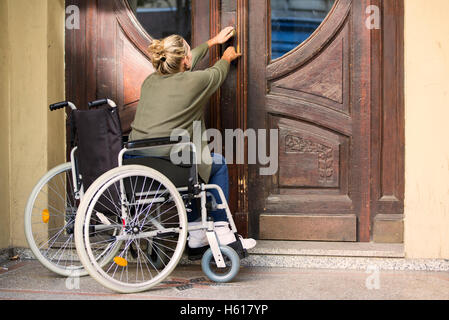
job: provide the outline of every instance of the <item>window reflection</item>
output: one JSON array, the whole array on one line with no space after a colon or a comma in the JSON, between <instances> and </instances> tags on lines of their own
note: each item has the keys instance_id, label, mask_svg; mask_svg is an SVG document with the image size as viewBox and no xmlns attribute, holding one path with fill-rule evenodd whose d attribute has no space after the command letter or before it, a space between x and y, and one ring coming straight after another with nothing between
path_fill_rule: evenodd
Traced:
<instances>
[{"instance_id":1,"label":"window reflection","mask_svg":"<svg viewBox=\"0 0 449 320\"><path fill-rule=\"evenodd\" d=\"M191 44L191 0L127 0L136 17L142 26L152 38L160 39L173 34L178 34L182 36Z\"/></svg>"},{"instance_id":2,"label":"window reflection","mask_svg":"<svg viewBox=\"0 0 449 320\"><path fill-rule=\"evenodd\" d=\"M279 58L296 47L310 37L311 34L315 31L325 18L334 4L335 0L271 0L271 16L272 32L271 36L272 42L272 59Z\"/></svg>"}]
</instances>

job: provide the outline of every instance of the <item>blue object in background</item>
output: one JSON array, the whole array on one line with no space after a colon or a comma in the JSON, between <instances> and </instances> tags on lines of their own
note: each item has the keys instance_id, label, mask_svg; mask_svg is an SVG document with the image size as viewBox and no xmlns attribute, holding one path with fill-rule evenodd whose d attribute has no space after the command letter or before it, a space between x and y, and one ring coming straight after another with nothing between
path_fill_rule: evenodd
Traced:
<instances>
[{"instance_id":1,"label":"blue object in background","mask_svg":"<svg viewBox=\"0 0 449 320\"><path fill-rule=\"evenodd\" d=\"M312 19L289 17L284 17L280 18L272 18L272 59L279 58L295 48L310 37L313 32L318 28L322 21L321 19Z\"/></svg>"}]
</instances>

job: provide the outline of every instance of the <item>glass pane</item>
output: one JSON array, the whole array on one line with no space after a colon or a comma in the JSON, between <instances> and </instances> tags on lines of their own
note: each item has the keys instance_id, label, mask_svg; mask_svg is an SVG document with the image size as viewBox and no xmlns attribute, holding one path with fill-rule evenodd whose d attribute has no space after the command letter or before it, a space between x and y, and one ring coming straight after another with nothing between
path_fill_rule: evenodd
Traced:
<instances>
[{"instance_id":1,"label":"glass pane","mask_svg":"<svg viewBox=\"0 0 449 320\"><path fill-rule=\"evenodd\" d=\"M271 0L272 48L272 59L278 58L290 51L309 38L312 33L317 29L329 12L334 4L335 0Z\"/></svg>"},{"instance_id":2,"label":"glass pane","mask_svg":"<svg viewBox=\"0 0 449 320\"><path fill-rule=\"evenodd\" d=\"M173 34L177 34L183 36L190 45L191 41L191 0L127 0L136 17L142 26L152 38L160 39Z\"/></svg>"}]
</instances>

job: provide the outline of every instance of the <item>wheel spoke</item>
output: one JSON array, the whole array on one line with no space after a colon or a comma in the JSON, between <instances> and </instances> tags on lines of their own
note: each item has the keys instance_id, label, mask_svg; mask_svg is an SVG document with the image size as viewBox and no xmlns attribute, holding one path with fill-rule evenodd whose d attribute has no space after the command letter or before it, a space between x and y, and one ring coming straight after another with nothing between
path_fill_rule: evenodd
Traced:
<instances>
[{"instance_id":1,"label":"wheel spoke","mask_svg":"<svg viewBox=\"0 0 449 320\"><path fill-rule=\"evenodd\" d=\"M83 270L83 266L77 257L73 239L74 214L77 209L77 202L75 199L72 177L72 167L70 163L66 163L55 168L48 172L37 184L30 195L25 212L25 233L30 247L35 257L44 265L51 270L61 275L68 276L72 275L73 270Z\"/></svg>"}]
</instances>

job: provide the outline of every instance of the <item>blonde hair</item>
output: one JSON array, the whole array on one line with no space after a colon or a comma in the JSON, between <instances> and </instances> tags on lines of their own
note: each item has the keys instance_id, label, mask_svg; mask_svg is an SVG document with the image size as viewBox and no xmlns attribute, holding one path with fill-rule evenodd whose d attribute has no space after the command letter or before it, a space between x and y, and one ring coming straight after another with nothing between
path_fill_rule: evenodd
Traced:
<instances>
[{"instance_id":1,"label":"blonde hair","mask_svg":"<svg viewBox=\"0 0 449 320\"><path fill-rule=\"evenodd\" d=\"M172 74L180 72L181 66L183 60L187 55L189 50L188 45L184 38L178 35L172 35L161 40L154 39L148 49L151 59L152 63L154 67L158 73L163 75Z\"/></svg>"}]
</instances>

